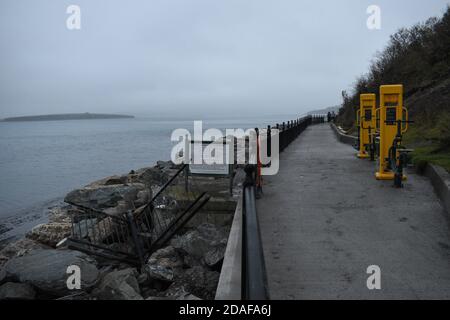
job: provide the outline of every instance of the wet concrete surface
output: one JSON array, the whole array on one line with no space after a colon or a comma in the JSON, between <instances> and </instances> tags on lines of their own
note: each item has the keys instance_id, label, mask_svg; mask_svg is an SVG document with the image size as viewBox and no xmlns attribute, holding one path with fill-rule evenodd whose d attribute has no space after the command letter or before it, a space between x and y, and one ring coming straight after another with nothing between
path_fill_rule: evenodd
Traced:
<instances>
[{"instance_id":1,"label":"wet concrete surface","mask_svg":"<svg viewBox=\"0 0 450 320\"><path fill-rule=\"evenodd\" d=\"M374 177L376 163L355 158L356 150L338 141L328 124L310 126L280 155L280 170L277 175L264 178L263 197L257 203L271 299L450 299L450 230L447 215L427 178L409 172L404 189L394 189L392 181L377 181ZM366 272L369 265L378 265L381 270L381 290L368 290L366 283L369 276Z\"/></svg>"}]
</instances>

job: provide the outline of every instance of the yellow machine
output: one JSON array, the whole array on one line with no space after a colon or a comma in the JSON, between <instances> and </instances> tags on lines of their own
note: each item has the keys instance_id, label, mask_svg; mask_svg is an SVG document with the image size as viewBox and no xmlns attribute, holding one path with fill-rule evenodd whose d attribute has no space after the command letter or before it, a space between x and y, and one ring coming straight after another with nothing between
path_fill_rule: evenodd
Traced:
<instances>
[{"instance_id":1,"label":"yellow machine","mask_svg":"<svg viewBox=\"0 0 450 320\"><path fill-rule=\"evenodd\" d=\"M403 167L406 166L406 152L410 151L401 147L402 134L406 132L408 128L408 113L406 109L403 105L403 85L384 85L380 87L380 108L376 110L377 117L376 124L379 129L379 146L378 150L379 154L378 172L375 173L378 180L394 180L396 186L401 187L401 181L407 178L403 174Z\"/></svg>"},{"instance_id":2,"label":"yellow machine","mask_svg":"<svg viewBox=\"0 0 450 320\"><path fill-rule=\"evenodd\" d=\"M376 110L376 94L360 94L360 103L359 116L358 114L357 119L359 134L359 151L356 157L363 158L370 158L372 153L372 158L373 158L372 137L375 133L376 127L376 120L375 116Z\"/></svg>"}]
</instances>

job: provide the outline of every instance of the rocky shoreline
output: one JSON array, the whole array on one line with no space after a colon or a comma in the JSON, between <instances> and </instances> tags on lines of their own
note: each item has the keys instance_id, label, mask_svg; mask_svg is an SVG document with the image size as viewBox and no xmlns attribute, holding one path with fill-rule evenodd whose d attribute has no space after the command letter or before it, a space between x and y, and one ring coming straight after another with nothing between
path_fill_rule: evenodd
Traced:
<instances>
[{"instance_id":1,"label":"rocky shoreline","mask_svg":"<svg viewBox=\"0 0 450 320\"><path fill-rule=\"evenodd\" d=\"M48 222L50 214L53 208L65 207L65 204L62 197L36 204L26 209L21 209L10 216L0 219L0 251L7 245L24 237L34 226Z\"/></svg>"},{"instance_id":2,"label":"rocky shoreline","mask_svg":"<svg viewBox=\"0 0 450 320\"><path fill-rule=\"evenodd\" d=\"M160 187L178 170L177 166L170 162L159 161L155 166L132 171L125 175L108 177L66 194L65 201L76 205L66 204L55 207L49 210L48 222L33 227L24 238L8 244L0 251L0 299L75 299L79 300L114 299L140 300L183 299L214 299L230 227L229 223L218 224L203 222L185 228L163 247L153 253L141 268L119 261L115 261L69 249L65 240L72 234L72 221L81 213L78 205L94 209L115 216L122 214L128 210L145 206ZM72 265L79 266L81 273L81 289L70 290L67 285L68 274L67 267Z\"/></svg>"}]
</instances>

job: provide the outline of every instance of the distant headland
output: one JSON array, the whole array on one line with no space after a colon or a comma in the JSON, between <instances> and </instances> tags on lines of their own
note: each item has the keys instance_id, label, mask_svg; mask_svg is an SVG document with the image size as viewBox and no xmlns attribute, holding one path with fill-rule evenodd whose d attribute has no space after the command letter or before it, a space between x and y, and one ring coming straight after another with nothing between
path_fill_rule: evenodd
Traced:
<instances>
[{"instance_id":1,"label":"distant headland","mask_svg":"<svg viewBox=\"0 0 450 320\"><path fill-rule=\"evenodd\" d=\"M107 119L135 118L133 116L127 115L107 114L85 113L71 113L69 114L57 114L43 115L29 116L11 117L0 120L4 122L11 122L32 121L48 121L71 120Z\"/></svg>"}]
</instances>

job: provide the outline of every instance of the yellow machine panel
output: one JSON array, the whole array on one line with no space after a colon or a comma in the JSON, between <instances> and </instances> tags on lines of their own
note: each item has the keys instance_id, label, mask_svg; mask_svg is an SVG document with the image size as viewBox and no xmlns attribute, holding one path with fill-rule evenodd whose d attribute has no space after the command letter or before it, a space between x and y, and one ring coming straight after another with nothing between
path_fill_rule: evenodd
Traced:
<instances>
[{"instance_id":1,"label":"yellow machine panel","mask_svg":"<svg viewBox=\"0 0 450 320\"><path fill-rule=\"evenodd\" d=\"M379 157L378 170L376 173L376 178L380 180L393 180L395 175L389 163L389 154L395 138L398 132L398 121L403 121L403 114L404 110L403 103L403 85L384 85L380 87L380 107L376 112L379 118L378 120L377 127L379 127Z\"/></svg>"},{"instance_id":2,"label":"yellow machine panel","mask_svg":"<svg viewBox=\"0 0 450 320\"><path fill-rule=\"evenodd\" d=\"M376 94L361 94L360 98L359 121L357 122L359 126L359 151L357 155L360 158L369 158L369 147L372 141L372 135L375 134L376 128Z\"/></svg>"}]
</instances>

